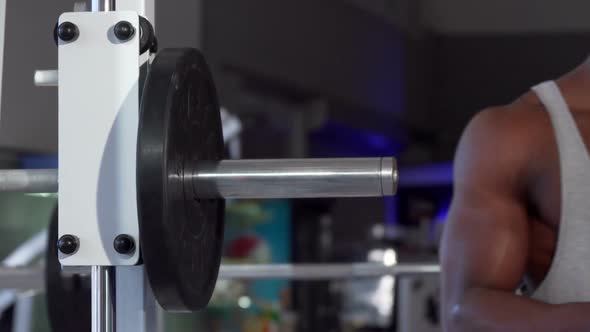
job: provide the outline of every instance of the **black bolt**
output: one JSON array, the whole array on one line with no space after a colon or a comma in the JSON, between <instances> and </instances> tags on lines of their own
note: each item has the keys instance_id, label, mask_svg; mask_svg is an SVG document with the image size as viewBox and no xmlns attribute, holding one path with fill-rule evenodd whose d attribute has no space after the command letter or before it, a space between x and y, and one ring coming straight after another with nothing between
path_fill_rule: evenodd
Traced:
<instances>
[{"instance_id":1,"label":"black bolt","mask_svg":"<svg viewBox=\"0 0 590 332\"><path fill-rule=\"evenodd\" d=\"M64 254L69 255L73 254L78 249L79 243L78 239L75 236L71 235L63 235L58 241L57 245L60 252Z\"/></svg>"},{"instance_id":2,"label":"black bolt","mask_svg":"<svg viewBox=\"0 0 590 332\"><path fill-rule=\"evenodd\" d=\"M74 24L70 22L63 22L58 26L57 30L57 34L59 38L63 41L68 42L75 40L78 37L79 33L78 27Z\"/></svg>"},{"instance_id":3,"label":"black bolt","mask_svg":"<svg viewBox=\"0 0 590 332\"><path fill-rule=\"evenodd\" d=\"M126 41L131 39L134 35L135 33L135 29L131 23L127 21L121 21L116 24L114 28L114 33L117 38L122 41Z\"/></svg>"},{"instance_id":4,"label":"black bolt","mask_svg":"<svg viewBox=\"0 0 590 332\"><path fill-rule=\"evenodd\" d=\"M121 254L128 255L133 254L135 250L135 240L129 235L123 234L116 237L113 244L116 251Z\"/></svg>"}]
</instances>

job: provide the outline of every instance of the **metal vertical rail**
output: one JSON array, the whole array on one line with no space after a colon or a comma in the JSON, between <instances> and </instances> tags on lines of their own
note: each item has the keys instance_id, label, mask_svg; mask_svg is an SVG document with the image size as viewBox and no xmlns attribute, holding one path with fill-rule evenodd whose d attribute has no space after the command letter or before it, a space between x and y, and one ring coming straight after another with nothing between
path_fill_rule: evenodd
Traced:
<instances>
[{"instance_id":1,"label":"metal vertical rail","mask_svg":"<svg viewBox=\"0 0 590 332\"><path fill-rule=\"evenodd\" d=\"M104 11L104 12L113 11L116 9L116 1L114 0L92 0L92 4L91 9L93 12Z\"/></svg>"},{"instance_id":2,"label":"metal vertical rail","mask_svg":"<svg viewBox=\"0 0 590 332\"><path fill-rule=\"evenodd\" d=\"M114 303L114 283L113 267L93 266L91 275L92 281L92 332L111 332L115 331L114 326L114 316L115 312Z\"/></svg>"}]
</instances>

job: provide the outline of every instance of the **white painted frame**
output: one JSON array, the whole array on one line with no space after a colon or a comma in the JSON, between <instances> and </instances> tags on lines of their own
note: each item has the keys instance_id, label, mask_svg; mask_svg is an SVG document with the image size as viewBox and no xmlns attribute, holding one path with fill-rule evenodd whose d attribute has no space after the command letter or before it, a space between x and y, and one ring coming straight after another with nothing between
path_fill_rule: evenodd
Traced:
<instances>
[{"instance_id":1,"label":"white painted frame","mask_svg":"<svg viewBox=\"0 0 590 332\"><path fill-rule=\"evenodd\" d=\"M116 308L115 317L116 324L115 331L136 332L156 332L163 331L163 322L162 311L156 302L148 282L143 266L120 266L115 267L115 292ZM155 0L118 0L116 6L118 15L120 11L131 11L136 18L138 14L147 18L154 25L155 13ZM138 50L135 54L135 67L139 72L139 66L150 59L146 56L138 56ZM92 59L84 59L85 64L89 66L93 65ZM140 77L134 73L135 87ZM93 296L99 293L100 289L93 289ZM91 15L103 15L108 13L87 13ZM136 138L128 140L136 146ZM85 261L83 265L90 265L95 262ZM120 83L114 78L110 84ZM93 318L96 313L96 308L92 308ZM134 110L138 114L138 104ZM138 236L136 245L140 245ZM137 196L133 194L129 197L133 198ZM64 187L60 186L60 193ZM139 124L137 119L135 127ZM132 207L136 207L135 201ZM137 218L133 221L137 224ZM135 159L132 164L135 165ZM134 136L136 137L136 130Z\"/></svg>"},{"instance_id":2,"label":"white painted frame","mask_svg":"<svg viewBox=\"0 0 590 332\"><path fill-rule=\"evenodd\" d=\"M59 254L60 263L65 266L110 266L135 265L139 259L140 239L137 210L136 175L136 159L139 100L139 33L135 34L130 41L121 42L114 35L113 28L119 21L129 21L139 32L139 21L137 13L130 11L88 12L65 13L60 16L59 23L72 22L78 27L79 35L73 42L60 41L58 49L59 85L59 226L59 236L72 235L79 239L79 247L73 255ZM132 236L136 243L136 251L129 255L123 255L115 251L113 244L115 238L123 233Z\"/></svg>"},{"instance_id":3,"label":"white painted frame","mask_svg":"<svg viewBox=\"0 0 590 332\"><path fill-rule=\"evenodd\" d=\"M116 318L116 331L141 332L159 332L164 331L164 325L163 312L156 301L144 271L143 266L137 267L116 267L116 298L117 306ZM131 10L146 18L155 26L155 0L117 0L117 10ZM141 65L150 59L144 55L139 58Z\"/></svg>"}]
</instances>

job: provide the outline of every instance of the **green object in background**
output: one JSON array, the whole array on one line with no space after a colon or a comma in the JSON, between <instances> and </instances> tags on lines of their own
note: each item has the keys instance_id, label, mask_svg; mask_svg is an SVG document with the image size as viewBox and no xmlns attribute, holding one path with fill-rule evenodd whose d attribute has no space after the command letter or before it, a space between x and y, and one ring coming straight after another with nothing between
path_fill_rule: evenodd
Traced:
<instances>
[{"instance_id":1,"label":"green object in background","mask_svg":"<svg viewBox=\"0 0 590 332\"><path fill-rule=\"evenodd\" d=\"M291 213L289 201L244 201L229 205L227 212L227 226L226 231L228 242L244 234L254 234L262 239L271 253L266 263L275 263L288 262L290 258L290 224ZM249 311L239 307L236 299L221 307L212 306L208 311L192 314L178 314L168 313L164 315L166 332L193 332L198 325L208 331L240 331L240 325L253 317L263 316L274 321L279 321L279 312L269 309L266 304L259 306L259 300L274 307L279 305L281 291L289 284L284 281L271 281L249 284L247 296L253 299ZM4 258L22 243L47 227L56 203L56 197L52 195L29 195L0 193L0 255ZM33 313L32 330L36 332L50 332L45 298L43 294L35 295ZM237 323L234 328L227 329L222 326L229 321Z\"/></svg>"},{"instance_id":2,"label":"green object in background","mask_svg":"<svg viewBox=\"0 0 590 332\"><path fill-rule=\"evenodd\" d=\"M241 263L256 264L289 263L291 258L291 206L289 200L265 200L263 201L236 201L231 204L226 213L225 248L224 258L227 263ZM251 296L256 299L271 303L279 303L282 290L289 286L287 281L274 280L270 281L253 282L250 286Z\"/></svg>"},{"instance_id":3,"label":"green object in background","mask_svg":"<svg viewBox=\"0 0 590 332\"><path fill-rule=\"evenodd\" d=\"M3 259L22 243L47 228L53 211L56 206L56 199L55 195L30 195L2 193L0 196L0 256ZM35 295L32 317L32 330L36 332L50 332L48 321L46 302L43 294Z\"/></svg>"},{"instance_id":4,"label":"green object in background","mask_svg":"<svg viewBox=\"0 0 590 332\"><path fill-rule=\"evenodd\" d=\"M23 242L45 229L49 224L51 215L56 205L56 197L49 195L44 196L36 195L12 194L2 193L0 197L0 255L2 259L5 257Z\"/></svg>"},{"instance_id":5,"label":"green object in background","mask_svg":"<svg viewBox=\"0 0 590 332\"><path fill-rule=\"evenodd\" d=\"M228 202L226 214L223 264L260 264L289 263L291 256L291 205L289 200L242 200ZM198 317L198 325L188 325L179 331L186 332L195 330L212 332L227 331L262 332L267 324L277 324L281 321L285 296L289 292L290 282L283 280L273 280L256 282L239 280L219 280L212 300L206 310L191 317Z\"/></svg>"}]
</instances>

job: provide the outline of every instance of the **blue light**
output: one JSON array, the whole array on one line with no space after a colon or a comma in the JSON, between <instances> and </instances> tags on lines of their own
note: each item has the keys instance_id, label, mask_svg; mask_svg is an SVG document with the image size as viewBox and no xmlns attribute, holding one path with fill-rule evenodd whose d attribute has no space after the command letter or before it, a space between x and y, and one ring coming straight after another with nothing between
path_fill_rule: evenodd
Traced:
<instances>
[{"instance_id":1,"label":"blue light","mask_svg":"<svg viewBox=\"0 0 590 332\"><path fill-rule=\"evenodd\" d=\"M25 155L21 157L22 168L27 169L37 169L54 168L58 168L58 155Z\"/></svg>"},{"instance_id":2,"label":"blue light","mask_svg":"<svg viewBox=\"0 0 590 332\"><path fill-rule=\"evenodd\" d=\"M372 157L392 155L398 154L402 148L402 144L392 137L382 134L366 130L355 128L334 122L329 122L322 128L314 132L310 136L311 156L318 157Z\"/></svg>"},{"instance_id":3,"label":"blue light","mask_svg":"<svg viewBox=\"0 0 590 332\"><path fill-rule=\"evenodd\" d=\"M397 223L397 198L395 197L385 197L383 199L385 206L385 222L387 225L391 225Z\"/></svg>"},{"instance_id":4,"label":"blue light","mask_svg":"<svg viewBox=\"0 0 590 332\"><path fill-rule=\"evenodd\" d=\"M440 163L438 164L431 164L414 167L401 168L399 172L400 174L399 188L413 188L452 185L453 181L453 167L452 163Z\"/></svg>"},{"instance_id":5,"label":"blue light","mask_svg":"<svg viewBox=\"0 0 590 332\"><path fill-rule=\"evenodd\" d=\"M390 147L392 143L384 136L367 134L366 138L368 143L372 148L384 150L390 149Z\"/></svg>"},{"instance_id":6,"label":"blue light","mask_svg":"<svg viewBox=\"0 0 590 332\"><path fill-rule=\"evenodd\" d=\"M450 210L451 203L451 199L450 197L445 200L441 202L438 209L434 219L435 223L445 223L448 218Z\"/></svg>"}]
</instances>

